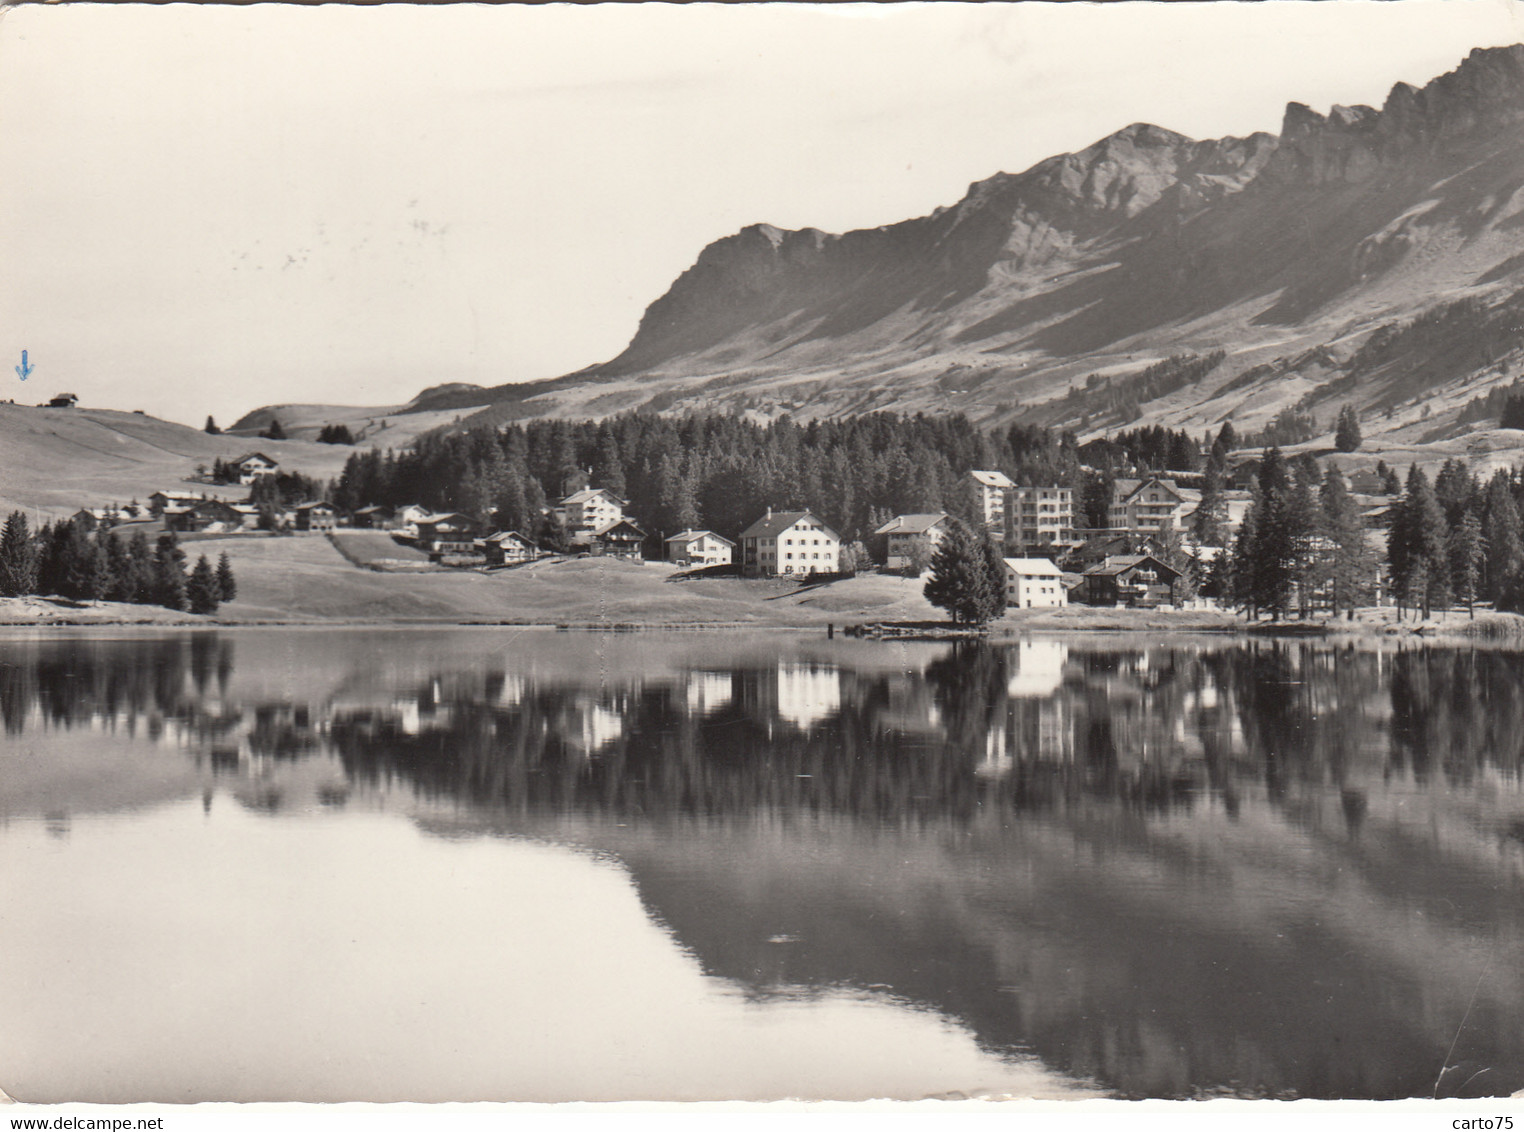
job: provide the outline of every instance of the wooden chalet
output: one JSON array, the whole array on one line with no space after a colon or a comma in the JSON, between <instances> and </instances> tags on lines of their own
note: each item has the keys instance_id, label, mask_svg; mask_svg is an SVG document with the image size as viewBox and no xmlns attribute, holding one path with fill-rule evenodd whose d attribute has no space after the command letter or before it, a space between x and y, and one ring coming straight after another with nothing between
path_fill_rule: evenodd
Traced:
<instances>
[{"instance_id":1,"label":"wooden chalet","mask_svg":"<svg viewBox=\"0 0 1524 1132\"><path fill-rule=\"evenodd\" d=\"M395 509L385 505L376 504L358 509L352 513L351 522L353 527L360 529L384 529L394 524L396 513Z\"/></svg>"},{"instance_id":2,"label":"wooden chalet","mask_svg":"<svg viewBox=\"0 0 1524 1132\"><path fill-rule=\"evenodd\" d=\"M476 553L475 539L480 526L468 516L457 513L445 513L432 513L417 521L417 540L420 546L432 555L471 555Z\"/></svg>"},{"instance_id":3,"label":"wooden chalet","mask_svg":"<svg viewBox=\"0 0 1524 1132\"><path fill-rule=\"evenodd\" d=\"M334 506L324 501L303 502L292 509L295 529L302 531L324 531L336 529L338 523L338 512Z\"/></svg>"},{"instance_id":4,"label":"wooden chalet","mask_svg":"<svg viewBox=\"0 0 1524 1132\"><path fill-rule=\"evenodd\" d=\"M1151 608L1177 602L1177 587L1183 574L1151 554L1111 557L1085 571L1077 597L1087 604L1094 605Z\"/></svg>"},{"instance_id":5,"label":"wooden chalet","mask_svg":"<svg viewBox=\"0 0 1524 1132\"><path fill-rule=\"evenodd\" d=\"M586 545L591 553L607 556L638 560L643 560L643 546L648 534L628 518L622 518L617 521L605 524L593 532L586 540Z\"/></svg>"},{"instance_id":6,"label":"wooden chalet","mask_svg":"<svg viewBox=\"0 0 1524 1132\"><path fill-rule=\"evenodd\" d=\"M476 550L482 554L489 565L510 565L533 560L538 557L538 548L533 542L517 531L500 531L475 541Z\"/></svg>"}]
</instances>

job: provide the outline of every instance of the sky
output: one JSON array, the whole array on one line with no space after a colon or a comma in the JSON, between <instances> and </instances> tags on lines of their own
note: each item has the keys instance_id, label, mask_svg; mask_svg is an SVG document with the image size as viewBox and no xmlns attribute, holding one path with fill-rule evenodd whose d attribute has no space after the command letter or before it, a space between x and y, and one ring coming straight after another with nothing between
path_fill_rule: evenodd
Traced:
<instances>
[{"instance_id":1,"label":"sky","mask_svg":"<svg viewBox=\"0 0 1524 1132\"><path fill-rule=\"evenodd\" d=\"M554 377L614 357L629 341L643 312L709 243L754 222L842 231L898 222L956 202L972 182L1084 146L1136 120L1201 138L1279 129L1285 105L1381 104L1394 81L1421 84L1456 65L1471 48L1524 41L1524 4L1513 0L1281 0L1275 3L489 6L374 7L31 5L0 16L0 342L8 398L31 403L68 390L92 406L139 410L199 426L210 413L225 425L256 406L295 402L382 406L403 403L430 385L458 381L489 385ZM14 371L26 349L31 372L24 383Z\"/></svg>"}]
</instances>

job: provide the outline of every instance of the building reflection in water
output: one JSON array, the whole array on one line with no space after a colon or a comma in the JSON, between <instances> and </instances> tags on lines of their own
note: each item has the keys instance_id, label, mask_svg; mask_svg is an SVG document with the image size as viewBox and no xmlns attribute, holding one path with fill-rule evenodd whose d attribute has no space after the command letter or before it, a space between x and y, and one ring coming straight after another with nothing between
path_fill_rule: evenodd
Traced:
<instances>
[{"instance_id":1,"label":"building reflection in water","mask_svg":"<svg viewBox=\"0 0 1524 1132\"><path fill-rule=\"evenodd\" d=\"M420 674L410 666L337 678L303 700L243 691L232 638L201 634L181 638L0 644L0 718L10 742L88 731L172 755L189 770L152 779L212 807L221 792L256 814L411 806L431 830L558 840L624 860L648 908L710 970L763 997L845 987L895 995L966 1020L990 1048L1036 1051L1047 1063L1129 1095L1403 1096L1428 1091L1453 1040L1440 1092L1508 1093L1524 1085L1524 1040L1514 1022L1524 1003L1524 660L1516 652L1419 648L1380 651L1272 641L1122 646L1111 640L962 644L919 651L914 662L861 642L684 662L684 642L653 645L650 670L540 673L498 656ZM60 838L91 801L0 787L7 814L33 806ZM142 771L142 761L90 766L103 796L145 797L109 777Z\"/></svg>"}]
</instances>

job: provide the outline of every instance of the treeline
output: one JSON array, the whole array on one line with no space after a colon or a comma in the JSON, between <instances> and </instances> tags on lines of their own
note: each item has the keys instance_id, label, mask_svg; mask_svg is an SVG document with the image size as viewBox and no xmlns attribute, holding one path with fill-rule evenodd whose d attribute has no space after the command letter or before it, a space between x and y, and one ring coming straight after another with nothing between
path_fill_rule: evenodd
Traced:
<instances>
[{"instance_id":1,"label":"treeline","mask_svg":"<svg viewBox=\"0 0 1524 1132\"><path fill-rule=\"evenodd\" d=\"M1339 470L1331 466L1320 475L1314 460L1287 462L1277 448L1266 451L1252 489L1253 500L1231 548L1215 561L1203 592L1226 599L1255 617L1265 611L1278 618L1296 608L1305 615L1316 603L1337 613L1371 601L1383 562L1400 612L1409 607L1429 617L1433 610L1485 602L1505 611L1524 611L1524 539L1520 497L1524 487L1518 474L1499 469L1484 487L1462 461L1447 460L1433 481L1416 465L1410 469L1403 494L1393 506L1384 548L1371 540Z\"/></svg>"},{"instance_id":2,"label":"treeline","mask_svg":"<svg viewBox=\"0 0 1524 1132\"><path fill-rule=\"evenodd\" d=\"M1432 609L1464 604L1469 611L1477 600L1493 603L1497 609L1524 611L1524 539L1521 535L1520 478L1507 470L1497 470L1484 487L1462 462L1448 459L1432 482L1416 465L1409 473L1403 498L1393 515L1387 556L1399 609L1405 606L1429 615Z\"/></svg>"},{"instance_id":3,"label":"treeline","mask_svg":"<svg viewBox=\"0 0 1524 1132\"><path fill-rule=\"evenodd\" d=\"M204 554L188 572L186 556L173 532L162 533L152 546L142 530L125 540L103 530L92 535L79 520L62 520L31 532L24 512L12 512L0 532L0 596L52 595L78 601L99 600L158 605L192 613L215 613L222 602L233 600L238 589L228 556L222 553L215 569Z\"/></svg>"},{"instance_id":4,"label":"treeline","mask_svg":"<svg viewBox=\"0 0 1524 1132\"><path fill-rule=\"evenodd\" d=\"M704 527L733 538L769 508L810 510L848 539L862 538L895 514L944 511L974 524L980 509L968 472L973 469L1001 470L1019 484L1084 487L1090 477L1081 466L1165 469L1177 459L1185 471L1201 465L1200 447L1189 435L1161 429L1134 430L1082 454L1073 435L1024 424L986 433L960 415L934 416L875 413L838 421L757 423L737 417L695 416L680 419L634 414L591 423L544 420L420 437L410 450L353 453L332 492L332 503L346 511L372 504L399 506L411 503L459 513L543 540L553 532L543 510L588 482L629 500L629 510L653 536Z\"/></svg>"},{"instance_id":5,"label":"treeline","mask_svg":"<svg viewBox=\"0 0 1524 1132\"><path fill-rule=\"evenodd\" d=\"M1228 600L1254 617L1265 611L1276 617L1287 616L1294 604L1305 617L1316 601L1336 613L1369 603L1377 580L1378 558L1367 539L1365 525L1342 474L1333 465L1321 473L1312 459L1287 462L1277 447L1265 451L1252 489L1253 499L1233 543L1215 561L1202 592Z\"/></svg>"}]
</instances>

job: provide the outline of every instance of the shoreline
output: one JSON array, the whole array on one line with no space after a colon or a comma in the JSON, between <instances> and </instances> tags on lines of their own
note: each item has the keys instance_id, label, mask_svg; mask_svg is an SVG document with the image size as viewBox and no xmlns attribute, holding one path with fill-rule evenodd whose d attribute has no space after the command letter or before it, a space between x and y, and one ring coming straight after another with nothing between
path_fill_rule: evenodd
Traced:
<instances>
[{"instance_id":1,"label":"shoreline","mask_svg":"<svg viewBox=\"0 0 1524 1132\"><path fill-rule=\"evenodd\" d=\"M1456 645L1524 646L1524 616L1487 610L1470 619L1463 611L1452 611L1426 620L1397 622L1390 607L1363 609L1355 620L1324 618L1310 620L1248 621L1242 615L1216 611L1154 611L1071 606L1055 610L1020 611L978 629L946 622L878 619L845 611L841 621L806 619L767 623L733 620L665 620L632 618L574 621L536 619L427 617L241 618L193 615L146 606L123 607L107 601L91 607L63 606L44 599L0 599L0 633L33 630L139 630L160 631L260 629L375 630L509 629L564 633L796 633L868 642L983 640L996 645L1035 635L1199 636L1336 643L1414 643ZM5 605L26 600L39 616L11 617ZM126 616L127 609L148 615Z\"/></svg>"}]
</instances>

